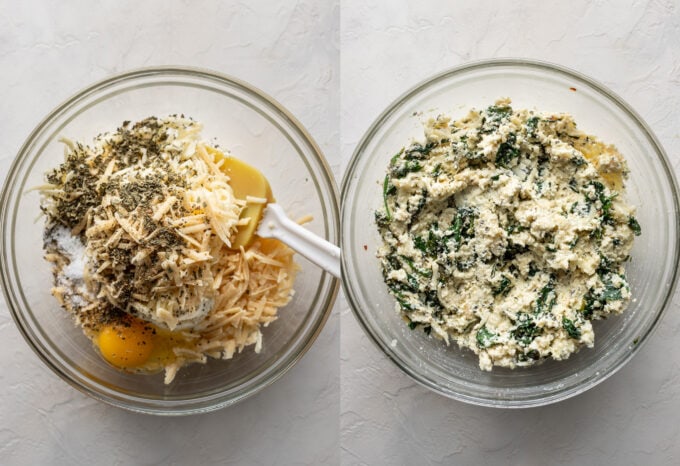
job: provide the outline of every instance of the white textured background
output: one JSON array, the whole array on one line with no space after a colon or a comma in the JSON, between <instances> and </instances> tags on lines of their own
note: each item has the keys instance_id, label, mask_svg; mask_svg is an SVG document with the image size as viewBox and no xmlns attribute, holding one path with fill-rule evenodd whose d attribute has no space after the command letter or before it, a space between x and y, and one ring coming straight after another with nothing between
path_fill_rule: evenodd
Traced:
<instances>
[{"instance_id":1,"label":"white textured background","mask_svg":"<svg viewBox=\"0 0 680 466\"><path fill-rule=\"evenodd\" d=\"M276 2L85 1L49 2L0 0L0 182L4 179L10 161L34 125L57 104L90 82L134 67L164 64L194 65L210 68L247 80L279 100L299 118L323 148L338 178L366 127L397 95L431 74L468 60L506 56L546 59L579 70L606 84L631 104L653 128L676 166L680 163L680 8L676 1L592 1L546 2L361 0ZM163 419L130 413L95 402L75 391L46 369L21 338L0 297L0 464L337 464L340 453L345 464L552 464L680 464L680 359L677 340L680 320L674 305L651 340L623 370L588 393L551 407L510 412L472 407L434 395L407 378L368 341L342 300L340 323L334 315L309 353L277 383L239 405L211 414L178 419Z\"/></svg>"},{"instance_id":2,"label":"white textured background","mask_svg":"<svg viewBox=\"0 0 680 466\"><path fill-rule=\"evenodd\" d=\"M343 168L366 128L388 104L403 92L434 73L466 61L495 57L525 57L555 62L587 74L614 90L638 111L655 132L676 167L680 164L680 3L669 0L651 1L473 1L343 0L341 12L341 124ZM347 464L418 464L493 465L498 464L649 465L680 464L680 355L677 338L680 322L677 305L672 306L653 337L630 363L618 373L589 392L556 405L525 410L498 410L470 406L432 394L409 379L370 342L346 307L341 312L341 427L342 461Z\"/></svg>"},{"instance_id":3,"label":"white textured background","mask_svg":"<svg viewBox=\"0 0 680 466\"><path fill-rule=\"evenodd\" d=\"M172 64L206 67L246 80L274 97L297 116L315 138L338 171L339 115L339 49L339 14L337 2L190 1L0 1L0 181L4 180L9 164L31 130L52 108L86 85L119 72L142 66ZM207 415L168 419L134 414L96 402L68 386L41 363L23 340L12 321L4 301L0 297L0 465L213 464L337 464L339 456L339 320L336 313L306 356L277 383L238 405Z\"/></svg>"}]
</instances>

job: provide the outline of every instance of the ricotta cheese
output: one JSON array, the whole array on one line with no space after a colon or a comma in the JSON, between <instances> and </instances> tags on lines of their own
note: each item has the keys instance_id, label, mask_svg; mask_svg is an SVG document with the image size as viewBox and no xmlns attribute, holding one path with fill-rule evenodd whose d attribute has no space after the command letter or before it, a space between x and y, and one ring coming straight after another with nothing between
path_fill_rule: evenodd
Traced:
<instances>
[{"instance_id":1,"label":"ricotta cheese","mask_svg":"<svg viewBox=\"0 0 680 466\"><path fill-rule=\"evenodd\" d=\"M448 343L452 340L478 354L480 368L528 366L547 358L563 360L584 346L594 346L592 321L623 312L632 297L624 269L635 235L640 235L640 226L634 216L634 208L625 201L624 182L628 174L626 162L616 148L580 131L570 115L512 109L510 99L501 99L482 111L474 109L457 122L443 115L424 123L425 137L400 150L391 160L383 184L384 206L376 212L376 223L384 242L378 252L385 282L396 301L396 308L411 329L419 328Z\"/></svg>"}]
</instances>

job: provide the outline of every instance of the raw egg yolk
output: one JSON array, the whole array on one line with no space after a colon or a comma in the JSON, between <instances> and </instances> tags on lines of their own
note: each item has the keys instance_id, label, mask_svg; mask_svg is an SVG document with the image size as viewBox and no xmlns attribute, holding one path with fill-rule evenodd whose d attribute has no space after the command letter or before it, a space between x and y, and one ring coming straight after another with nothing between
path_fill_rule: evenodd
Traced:
<instances>
[{"instance_id":1,"label":"raw egg yolk","mask_svg":"<svg viewBox=\"0 0 680 466\"><path fill-rule=\"evenodd\" d=\"M148 323L135 319L130 319L120 323L111 324L102 328L98 336L97 341L100 351L105 360L117 367L122 368L134 368L145 364L151 355L154 346L153 339L153 329Z\"/></svg>"}]
</instances>

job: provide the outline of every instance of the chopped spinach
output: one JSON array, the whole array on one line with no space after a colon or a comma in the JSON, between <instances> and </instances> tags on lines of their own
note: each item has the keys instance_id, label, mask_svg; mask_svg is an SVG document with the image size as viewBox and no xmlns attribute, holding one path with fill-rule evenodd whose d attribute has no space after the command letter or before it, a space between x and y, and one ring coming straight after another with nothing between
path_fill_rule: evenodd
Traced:
<instances>
[{"instance_id":1,"label":"chopped spinach","mask_svg":"<svg viewBox=\"0 0 680 466\"><path fill-rule=\"evenodd\" d=\"M615 275L616 277L613 261L602 254L600 257L600 263L596 271L599 276L604 286L604 287L597 297L599 301L605 302L623 299L621 289L625 285L617 286L612 283L612 279Z\"/></svg>"},{"instance_id":2,"label":"chopped spinach","mask_svg":"<svg viewBox=\"0 0 680 466\"><path fill-rule=\"evenodd\" d=\"M405 159L402 163L396 164L390 168L390 172L393 177L398 178L403 178L408 174L413 172L417 172L421 170L422 166L419 161L415 160Z\"/></svg>"},{"instance_id":3,"label":"chopped spinach","mask_svg":"<svg viewBox=\"0 0 680 466\"><path fill-rule=\"evenodd\" d=\"M586 201L589 205L599 199L601 205L600 212L601 218L600 220L602 225L606 224L613 225L613 218L611 215L612 202L619 194L615 192L610 192L610 195L607 195L605 186L600 181L592 181L587 185L593 187L595 192L594 196L587 194L585 195ZM601 237L601 230L597 236L595 237Z\"/></svg>"},{"instance_id":4,"label":"chopped spinach","mask_svg":"<svg viewBox=\"0 0 680 466\"><path fill-rule=\"evenodd\" d=\"M622 290L625 285L618 287L611 282L611 274L601 279L604 286L601 291L597 292L591 287L584 297L583 303L580 311L582 312L583 317L589 320L593 318L595 311L603 308L609 302L623 299Z\"/></svg>"},{"instance_id":5,"label":"chopped spinach","mask_svg":"<svg viewBox=\"0 0 680 466\"><path fill-rule=\"evenodd\" d=\"M415 236L417 237L414 237L414 244L415 248L416 248L425 254L429 253L428 252L428 245L426 240L419 236Z\"/></svg>"},{"instance_id":6,"label":"chopped spinach","mask_svg":"<svg viewBox=\"0 0 680 466\"><path fill-rule=\"evenodd\" d=\"M577 167L580 167L584 165L586 165L587 162L584 157L578 154L575 154L569 161Z\"/></svg>"},{"instance_id":7,"label":"chopped spinach","mask_svg":"<svg viewBox=\"0 0 680 466\"><path fill-rule=\"evenodd\" d=\"M467 161L472 165L476 166L487 161L486 157L484 153L480 151L467 151L464 155Z\"/></svg>"},{"instance_id":8,"label":"chopped spinach","mask_svg":"<svg viewBox=\"0 0 680 466\"><path fill-rule=\"evenodd\" d=\"M494 296L502 295L506 296L512 287L511 279L504 275L502 275L499 285L492 290Z\"/></svg>"},{"instance_id":9,"label":"chopped spinach","mask_svg":"<svg viewBox=\"0 0 680 466\"><path fill-rule=\"evenodd\" d=\"M578 193L578 186L576 181L575 178L571 178L568 184L571 190Z\"/></svg>"},{"instance_id":10,"label":"chopped spinach","mask_svg":"<svg viewBox=\"0 0 680 466\"><path fill-rule=\"evenodd\" d=\"M580 310L581 313L585 319L590 320L593 318L596 308L602 307L602 303L598 299L592 288L591 288L584 297L582 306Z\"/></svg>"},{"instance_id":11,"label":"chopped spinach","mask_svg":"<svg viewBox=\"0 0 680 466\"><path fill-rule=\"evenodd\" d=\"M459 248L463 238L474 238L474 221L477 216L477 211L473 208L462 207L457 210L453 223L450 228L453 238Z\"/></svg>"},{"instance_id":12,"label":"chopped spinach","mask_svg":"<svg viewBox=\"0 0 680 466\"><path fill-rule=\"evenodd\" d=\"M418 292L420 288L420 287L419 283L417 279L413 274L408 274L407 272L407 287L408 291L414 292Z\"/></svg>"},{"instance_id":13,"label":"chopped spinach","mask_svg":"<svg viewBox=\"0 0 680 466\"><path fill-rule=\"evenodd\" d=\"M610 282L612 281L606 281L604 289L600 295L601 299L606 302L610 301L619 300L623 299L620 287L617 287Z\"/></svg>"},{"instance_id":14,"label":"chopped spinach","mask_svg":"<svg viewBox=\"0 0 680 466\"><path fill-rule=\"evenodd\" d=\"M566 317L563 317L562 323L563 327L570 337L576 339L580 339L581 335L581 333L579 329L575 326L574 322Z\"/></svg>"},{"instance_id":15,"label":"chopped spinach","mask_svg":"<svg viewBox=\"0 0 680 466\"><path fill-rule=\"evenodd\" d=\"M577 201L573 203L570 209L570 213L575 213L582 217L586 216L590 213L591 209L591 202L586 199L586 202L580 203Z\"/></svg>"},{"instance_id":16,"label":"chopped spinach","mask_svg":"<svg viewBox=\"0 0 680 466\"><path fill-rule=\"evenodd\" d=\"M612 267L613 265L611 260L602 254L600 254L600 262L595 272L603 279L612 272Z\"/></svg>"},{"instance_id":17,"label":"chopped spinach","mask_svg":"<svg viewBox=\"0 0 680 466\"><path fill-rule=\"evenodd\" d=\"M612 202L615 197L617 197L618 193L614 193L610 196L605 196L601 197L602 209L602 222L608 224L613 224L613 218L611 215Z\"/></svg>"},{"instance_id":18,"label":"chopped spinach","mask_svg":"<svg viewBox=\"0 0 680 466\"><path fill-rule=\"evenodd\" d=\"M519 313L517 317L517 325L510 335L523 346L528 346L536 337L542 333L542 329L537 326L531 317L525 313Z\"/></svg>"},{"instance_id":19,"label":"chopped spinach","mask_svg":"<svg viewBox=\"0 0 680 466\"><path fill-rule=\"evenodd\" d=\"M423 295L425 304L430 306L437 311L442 311L444 308L443 304L440 301L436 290L431 289L426 291Z\"/></svg>"},{"instance_id":20,"label":"chopped spinach","mask_svg":"<svg viewBox=\"0 0 680 466\"><path fill-rule=\"evenodd\" d=\"M391 270L399 270L403 268L403 265L397 256L393 253L386 256L385 260L386 264L383 268L383 278L386 284L400 306L405 311L412 311L413 307L406 299L403 292L417 292L419 287L416 279L411 275L407 274L407 281L404 282L388 278L388 275Z\"/></svg>"},{"instance_id":21,"label":"chopped spinach","mask_svg":"<svg viewBox=\"0 0 680 466\"><path fill-rule=\"evenodd\" d=\"M424 188L423 190L417 204L411 209L409 205L410 218L409 222L409 226L415 222L425 206L427 202L428 198L428 193Z\"/></svg>"},{"instance_id":22,"label":"chopped spinach","mask_svg":"<svg viewBox=\"0 0 680 466\"><path fill-rule=\"evenodd\" d=\"M541 290L538 298L535 303L535 314L538 315L546 313L550 313L551 309L555 305L557 296L554 290L554 286L555 286L553 277L551 277L548 282Z\"/></svg>"},{"instance_id":23,"label":"chopped spinach","mask_svg":"<svg viewBox=\"0 0 680 466\"><path fill-rule=\"evenodd\" d=\"M426 278L431 278L432 276L432 270L423 269L416 267L412 259L406 256L400 255L401 259L407 264L412 271Z\"/></svg>"},{"instance_id":24,"label":"chopped spinach","mask_svg":"<svg viewBox=\"0 0 680 466\"><path fill-rule=\"evenodd\" d=\"M477 344L480 348L486 348L492 345L496 339L497 335L486 328L486 326L482 326L477 332L476 336Z\"/></svg>"},{"instance_id":25,"label":"chopped spinach","mask_svg":"<svg viewBox=\"0 0 680 466\"><path fill-rule=\"evenodd\" d=\"M531 277L535 276L539 271L539 269L533 261L531 263L530 261L529 267L528 276Z\"/></svg>"},{"instance_id":26,"label":"chopped spinach","mask_svg":"<svg viewBox=\"0 0 680 466\"><path fill-rule=\"evenodd\" d=\"M525 353L520 353L517 357L517 361L519 362L536 361L540 359L540 353L536 350L531 349L533 350L530 350Z\"/></svg>"},{"instance_id":27,"label":"chopped spinach","mask_svg":"<svg viewBox=\"0 0 680 466\"><path fill-rule=\"evenodd\" d=\"M539 148L539 153L536 160L539 165L538 168L538 172L539 176L543 176L544 173L547 167L545 166L550 159L550 155L546 151L542 144Z\"/></svg>"},{"instance_id":28,"label":"chopped spinach","mask_svg":"<svg viewBox=\"0 0 680 466\"><path fill-rule=\"evenodd\" d=\"M385 218L389 223L392 219L391 212L388 205L388 196L392 195L392 194L396 193L396 187L390 184L390 180L389 175L386 175L384 179L383 186L383 197L385 212Z\"/></svg>"},{"instance_id":29,"label":"chopped spinach","mask_svg":"<svg viewBox=\"0 0 680 466\"><path fill-rule=\"evenodd\" d=\"M428 235L426 239L419 236L414 238L414 246L426 255L432 257L436 257L449 251L447 244L448 237L442 234L435 229L436 224L433 224L428 232Z\"/></svg>"},{"instance_id":30,"label":"chopped spinach","mask_svg":"<svg viewBox=\"0 0 680 466\"><path fill-rule=\"evenodd\" d=\"M519 148L515 146L516 141L516 137L515 133L510 133L507 137L506 141L500 144L496 156L495 161L495 165L504 168L508 168L512 160L519 157Z\"/></svg>"},{"instance_id":31,"label":"chopped spinach","mask_svg":"<svg viewBox=\"0 0 680 466\"><path fill-rule=\"evenodd\" d=\"M473 257L466 260L457 260L456 262L456 266L457 270L463 272L468 270L474 265L477 260L476 256Z\"/></svg>"},{"instance_id":32,"label":"chopped spinach","mask_svg":"<svg viewBox=\"0 0 680 466\"><path fill-rule=\"evenodd\" d=\"M404 148L403 147L400 151L391 158L389 166L393 166L401 155L403 154L404 150Z\"/></svg>"},{"instance_id":33,"label":"chopped spinach","mask_svg":"<svg viewBox=\"0 0 680 466\"><path fill-rule=\"evenodd\" d=\"M628 225L631 229L636 237L641 235L641 227L639 223L635 217L631 215L628 220Z\"/></svg>"},{"instance_id":34,"label":"chopped spinach","mask_svg":"<svg viewBox=\"0 0 680 466\"><path fill-rule=\"evenodd\" d=\"M590 232L589 237L596 240L601 240L603 232L603 226L601 225Z\"/></svg>"},{"instance_id":35,"label":"chopped spinach","mask_svg":"<svg viewBox=\"0 0 680 466\"><path fill-rule=\"evenodd\" d=\"M518 223L512 223L507 226L506 231L508 235L512 235L512 234L521 232L526 230L526 227L525 227Z\"/></svg>"},{"instance_id":36,"label":"chopped spinach","mask_svg":"<svg viewBox=\"0 0 680 466\"><path fill-rule=\"evenodd\" d=\"M375 211L374 216L376 224L379 228L385 228L389 225L390 221L390 220L386 214L386 213L379 211Z\"/></svg>"},{"instance_id":37,"label":"chopped spinach","mask_svg":"<svg viewBox=\"0 0 680 466\"><path fill-rule=\"evenodd\" d=\"M526 124L526 132L527 136L531 137L535 137L538 124L540 120L541 119L537 116L533 116L533 117L528 118Z\"/></svg>"},{"instance_id":38,"label":"chopped spinach","mask_svg":"<svg viewBox=\"0 0 680 466\"><path fill-rule=\"evenodd\" d=\"M389 255L386 256L386 259L389 265L389 270L398 270L402 269L402 264L394 253L394 249L392 249Z\"/></svg>"},{"instance_id":39,"label":"chopped spinach","mask_svg":"<svg viewBox=\"0 0 680 466\"><path fill-rule=\"evenodd\" d=\"M413 310L413 306L405 300L405 299L401 293L394 293L395 298L401 307L403 311L411 311Z\"/></svg>"},{"instance_id":40,"label":"chopped spinach","mask_svg":"<svg viewBox=\"0 0 680 466\"><path fill-rule=\"evenodd\" d=\"M494 105L490 106L486 109L486 113L493 119L499 120L502 119L507 118L512 115L512 108L509 106L498 106Z\"/></svg>"},{"instance_id":41,"label":"chopped spinach","mask_svg":"<svg viewBox=\"0 0 680 466\"><path fill-rule=\"evenodd\" d=\"M437 147L438 144L435 142L429 142L424 146L419 143L415 143L406 150L406 158L409 159L409 158L422 159L426 157L430 153L433 148Z\"/></svg>"},{"instance_id":42,"label":"chopped spinach","mask_svg":"<svg viewBox=\"0 0 680 466\"><path fill-rule=\"evenodd\" d=\"M540 179L535 182L536 190L537 193L540 194L542 193L544 182L545 181Z\"/></svg>"},{"instance_id":43,"label":"chopped spinach","mask_svg":"<svg viewBox=\"0 0 680 466\"><path fill-rule=\"evenodd\" d=\"M579 240L579 236L577 235L570 241L569 245L569 249L572 250L574 249L577 244Z\"/></svg>"},{"instance_id":44,"label":"chopped spinach","mask_svg":"<svg viewBox=\"0 0 680 466\"><path fill-rule=\"evenodd\" d=\"M502 258L504 262L508 262L514 260L517 255L523 254L530 250L528 246L509 242L505 250Z\"/></svg>"}]
</instances>

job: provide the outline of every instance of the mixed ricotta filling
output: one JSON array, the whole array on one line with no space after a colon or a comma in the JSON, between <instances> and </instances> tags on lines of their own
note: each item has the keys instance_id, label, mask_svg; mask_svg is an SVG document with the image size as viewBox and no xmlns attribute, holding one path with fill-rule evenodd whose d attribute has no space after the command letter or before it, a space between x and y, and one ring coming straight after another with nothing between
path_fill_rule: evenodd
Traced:
<instances>
[{"instance_id":1,"label":"mixed ricotta filling","mask_svg":"<svg viewBox=\"0 0 680 466\"><path fill-rule=\"evenodd\" d=\"M627 164L616 148L578 130L571 115L512 109L510 99L502 99L483 110L474 109L457 122L444 115L425 122L424 138L400 150L391 160L383 184L384 206L375 212L376 223L383 240L378 253L386 283L405 322L447 342L454 341L478 354L480 368L529 366L547 358L563 360L581 348L595 345L592 321L623 312L632 296L624 270L635 236L642 232L631 205L625 201L624 181L628 174Z\"/></svg>"}]
</instances>

